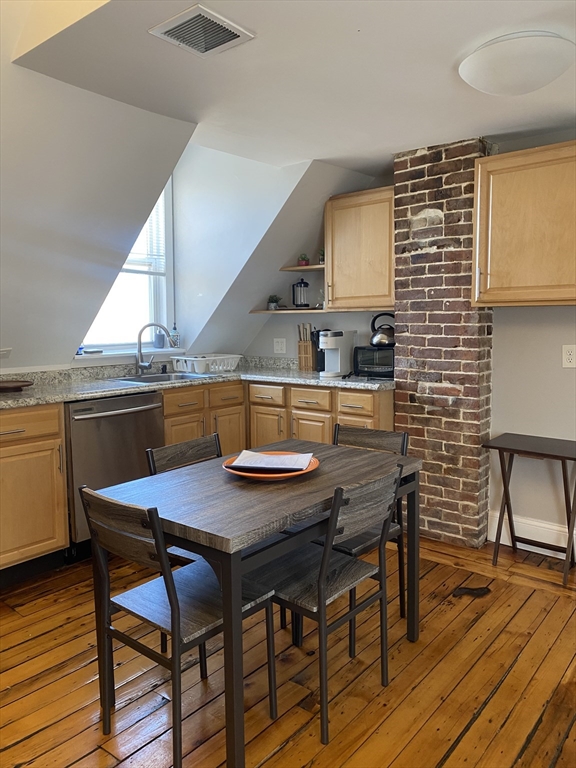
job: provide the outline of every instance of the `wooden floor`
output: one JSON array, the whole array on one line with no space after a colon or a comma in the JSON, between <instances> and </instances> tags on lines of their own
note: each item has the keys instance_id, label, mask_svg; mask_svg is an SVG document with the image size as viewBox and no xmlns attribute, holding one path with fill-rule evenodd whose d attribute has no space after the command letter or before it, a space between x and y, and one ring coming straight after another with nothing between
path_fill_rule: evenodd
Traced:
<instances>
[{"instance_id":1,"label":"wooden floor","mask_svg":"<svg viewBox=\"0 0 576 768\"><path fill-rule=\"evenodd\" d=\"M572 572L568 589L561 588L561 562L503 549L498 567L492 567L490 547L475 552L424 540L421 567L421 638L415 645L405 639L405 622L399 618L394 550L390 550L389 600L390 684L385 690L379 683L377 607L359 616L357 659L347 657L346 627L330 636L330 745L322 746L319 739L316 633L308 622L303 649L291 646L289 630L276 630L280 718L272 723L268 717L264 626L259 614L245 622L244 646L247 765L271 768L323 767L372 768L472 768L574 768L576 764L575 650L576 642L576 583ZM0 592L2 703L0 767L31 766L38 768L166 768L171 765L170 688L166 672L124 646L115 653L117 704L109 737L101 734L89 563L82 563ZM210 646L209 680L200 681L196 665L185 674L183 699L184 765L199 768L222 765L224 759L222 650L217 637ZM145 573L117 561L113 580L118 589L136 583ZM490 588L486 597L451 596L461 585ZM141 637L147 631L126 616L117 622ZM158 644L158 632L150 632L149 643Z\"/></svg>"}]
</instances>

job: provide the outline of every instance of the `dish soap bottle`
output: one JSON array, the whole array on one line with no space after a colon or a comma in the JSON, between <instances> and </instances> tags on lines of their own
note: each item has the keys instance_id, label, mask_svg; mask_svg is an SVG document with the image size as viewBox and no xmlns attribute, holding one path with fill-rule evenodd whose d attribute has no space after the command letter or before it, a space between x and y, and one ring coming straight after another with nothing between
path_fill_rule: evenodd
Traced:
<instances>
[{"instance_id":1,"label":"dish soap bottle","mask_svg":"<svg viewBox=\"0 0 576 768\"><path fill-rule=\"evenodd\" d=\"M177 329L176 324L176 322L174 322L173 328L170 334L170 336L174 343L176 347L180 347L180 334Z\"/></svg>"}]
</instances>

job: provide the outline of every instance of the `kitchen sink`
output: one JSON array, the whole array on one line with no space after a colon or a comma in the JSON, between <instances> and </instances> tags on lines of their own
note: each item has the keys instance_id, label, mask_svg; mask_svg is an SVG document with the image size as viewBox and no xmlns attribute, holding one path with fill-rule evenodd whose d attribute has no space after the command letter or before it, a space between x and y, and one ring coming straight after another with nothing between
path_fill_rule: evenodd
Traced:
<instances>
[{"instance_id":1,"label":"kitchen sink","mask_svg":"<svg viewBox=\"0 0 576 768\"><path fill-rule=\"evenodd\" d=\"M215 374L183 373L158 373L154 374L147 374L119 377L114 379L118 380L137 383L153 383L170 382L188 380L207 377Z\"/></svg>"}]
</instances>

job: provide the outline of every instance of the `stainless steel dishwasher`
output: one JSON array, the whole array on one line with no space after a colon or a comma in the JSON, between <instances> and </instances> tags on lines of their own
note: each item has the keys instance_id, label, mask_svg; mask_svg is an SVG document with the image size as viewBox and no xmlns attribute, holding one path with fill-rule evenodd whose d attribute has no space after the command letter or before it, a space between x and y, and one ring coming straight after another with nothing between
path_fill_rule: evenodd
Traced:
<instances>
[{"instance_id":1,"label":"stainless steel dishwasher","mask_svg":"<svg viewBox=\"0 0 576 768\"><path fill-rule=\"evenodd\" d=\"M67 465L68 473L68 502L70 511L71 537L74 542L80 542L89 538L89 532L78 491L79 486L84 485L96 490L149 475L145 450L164 445L162 406L161 393L134 394L66 404Z\"/></svg>"}]
</instances>

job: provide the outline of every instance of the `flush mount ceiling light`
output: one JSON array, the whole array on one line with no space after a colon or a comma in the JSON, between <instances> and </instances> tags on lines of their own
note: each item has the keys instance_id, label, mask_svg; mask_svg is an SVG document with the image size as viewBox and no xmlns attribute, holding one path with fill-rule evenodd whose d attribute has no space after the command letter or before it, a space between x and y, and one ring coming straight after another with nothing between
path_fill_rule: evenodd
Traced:
<instances>
[{"instance_id":1,"label":"flush mount ceiling light","mask_svg":"<svg viewBox=\"0 0 576 768\"><path fill-rule=\"evenodd\" d=\"M526 31L501 36L489 41L478 48L461 62L458 71L463 80L477 90L494 95L519 95L535 91L547 85L564 73L575 62L576 48L573 42L554 33L541 31Z\"/></svg>"}]
</instances>

